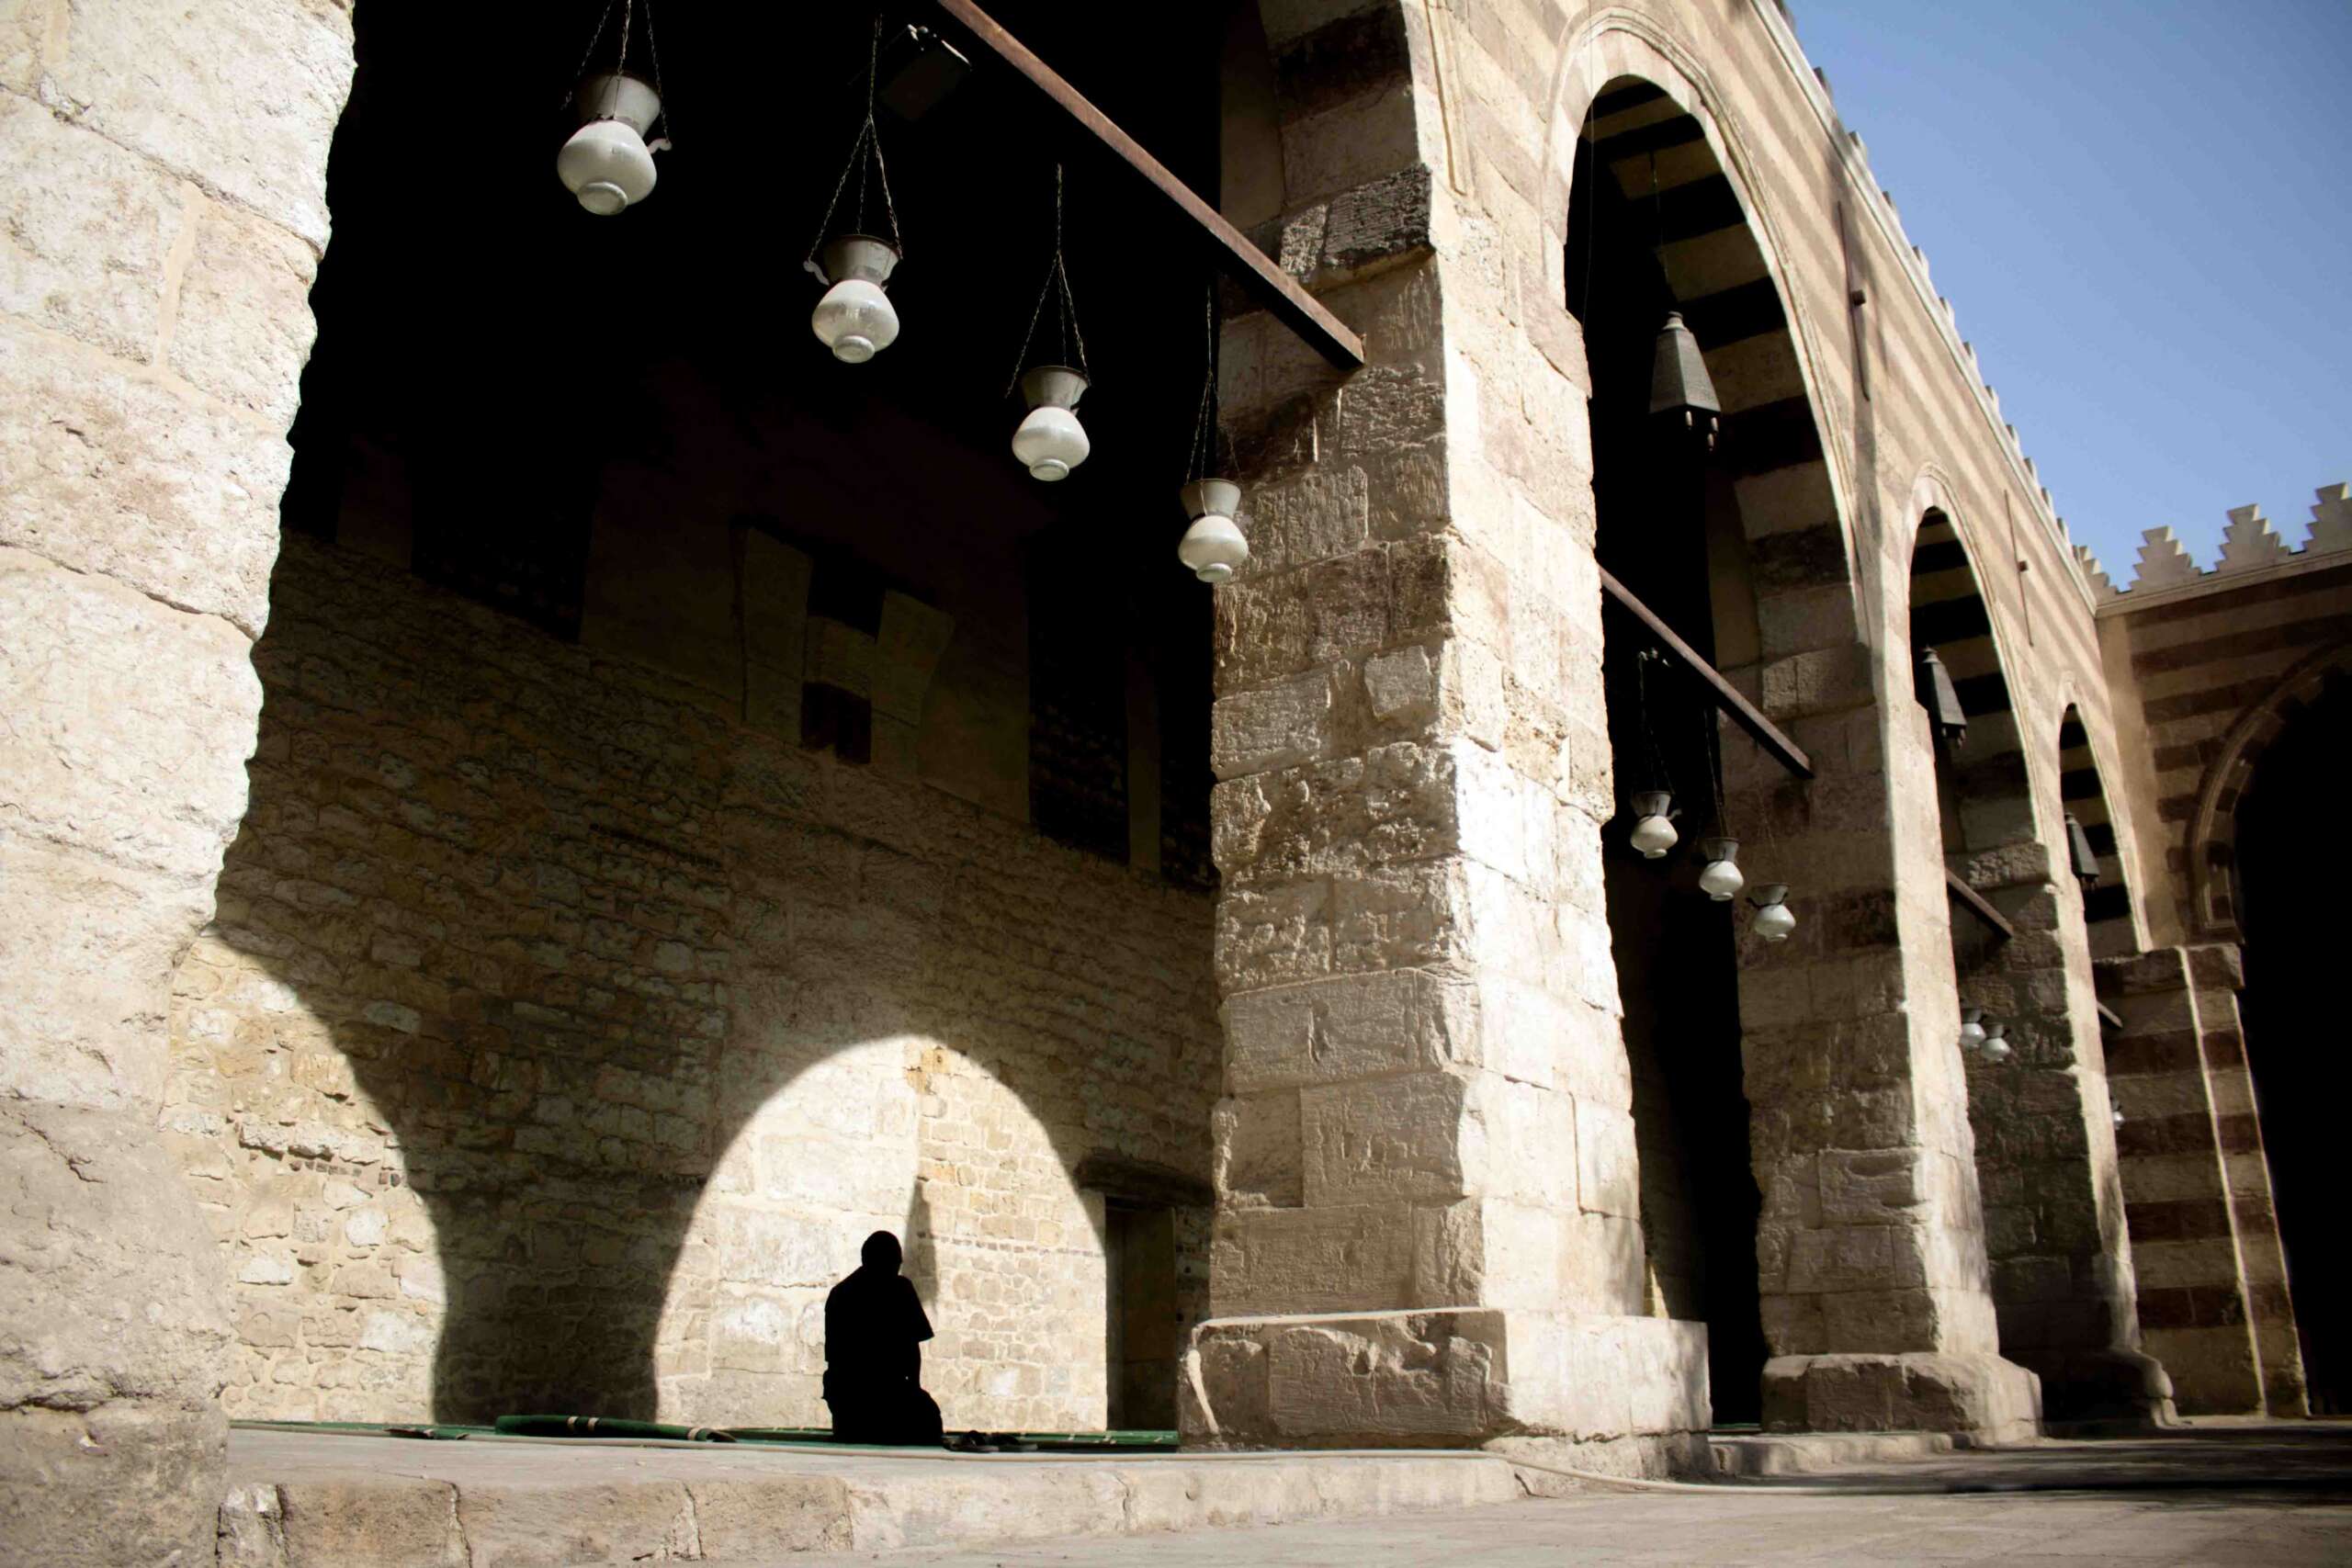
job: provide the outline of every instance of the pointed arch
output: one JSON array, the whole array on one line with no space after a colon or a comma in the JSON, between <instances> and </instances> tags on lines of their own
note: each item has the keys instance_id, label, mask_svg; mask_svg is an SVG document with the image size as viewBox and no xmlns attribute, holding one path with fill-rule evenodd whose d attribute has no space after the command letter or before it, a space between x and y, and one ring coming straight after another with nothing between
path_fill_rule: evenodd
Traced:
<instances>
[{"instance_id":1,"label":"pointed arch","mask_svg":"<svg viewBox=\"0 0 2352 1568\"><path fill-rule=\"evenodd\" d=\"M2191 916L2200 941L2242 941L2233 885L2237 806L2252 784L2260 757L2285 730L2294 715L2318 698L2331 682L2343 680L2352 669L2352 637L2315 651L2296 665L2234 723L2204 769L2188 836Z\"/></svg>"},{"instance_id":2,"label":"pointed arch","mask_svg":"<svg viewBox=\"0 0 2352 1568\"><path fill-rule=\"evenodd\" d=\"M2117 818L2110 806L2091 738L2078 707L2071 702L2065 707L2059 732L2060 793L2064 815L2080 826L2097 864L2097 880L2083 886L2082 906L2091 955L2096 959L2126 956L2139 950L2138 937L2132 917L2133 899L2119 840Z\"/></svg>"}]
</instances>

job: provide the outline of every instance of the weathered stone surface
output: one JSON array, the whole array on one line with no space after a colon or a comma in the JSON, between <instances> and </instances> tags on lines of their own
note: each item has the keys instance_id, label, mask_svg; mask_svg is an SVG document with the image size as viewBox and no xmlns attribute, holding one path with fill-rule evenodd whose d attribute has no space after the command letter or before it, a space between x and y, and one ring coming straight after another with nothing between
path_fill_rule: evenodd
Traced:
<instances>
[{"instance_id":1,"label":"weathered stone surface","mask_svg":"<svg viewBox=\"0 0 2352 1568\"><path fill-rule=\"evenodd\" d=\"M1192 1355L1198 1407L1187 1429L1224 1445L1271 1441L1329 1446L1362 1435L1404 1443L1464 1438L1508 1429L1521 1447L1540 1437L1584 1442L1702 1430L1710 1421L1703 1326L1667 1320L1537 1311L1458 1310L1211 1322L1198 1331Z\"/></svg>"},{"instance_id":2,"label":"weathered stone surface","mask_svg":"<svg viewBox=\"0 0 2352 1568\"><path fill-rule=\"evenodd\" d=\"M1330 682L1317 672L1259 691L1235 694L1217 702L1213 720L1212 760L1219 777L1226 778L1306 762L1321 754L1329 739L1331 707Z\"/></svg>"},{"instance_id":3,"label":"weathered stone surface","mask_svg":"<svg viewBox=\"0 0 2352 1568\"><path fill-rule=\"evenodd\" d=\"M245 807L242 765L261 701L244 636L220 620L177 612L105 577L62 570L27 551L0 548L0 681L11 691L14 723L0 741L0 771L12 787L0 818L17 831L113 863L199 886L209 880Z\"/></svg>"},{"instance_id":4,"label":"weathered stone surface","mask_svg":"<svg viewBox=\"0 0 2352 1568\"><path fill-rule=\"evenodd\" d=\"M53 113L95 130L179 175L202 183L322 250L329 233L324 188L326 152L352 77L351 21L347 7L251 0L177 13L164 25L142 6L109 0L76 10L58 47L44 49L33 92Z\"/></svg>"},{"instance_id":5,"label":"weathered stone surface","mask_svg":"<svg viewBox=\"0 0 2352 1568\"><path fill-rule=\"evenodd\" d=\"M165 364L198 389L274 426L290 427L299 400L299 379L316 332L307 299L317 272L318 253L301 237L225 202L192 202L185 221L194 226L193 244L175 299Z\"/></svg>"},{"instance_id":6,"label":"weathered stone surface","mask_svg":"<svg viewBox=\"0 0 2352 1568\"><path fill-rule=\"evenodd\" d=\"M1984 1443L2017 1442L2036 1433L2041 1415L2038 1380L2028 1371L1994 1357L1927 1354L1883 1355L1840 1353L1808 1357L1778 1357L1767 1364L1764 1377L1765 1423L1770 1429L1830 1431L1921 1430L1965 1433Z\"/></svg>"},{"instance_id":7,"label":"weathered stone surface","mask_svg":"<svg viewBox=\"0 0 2352 1568\"><path fill-rule=\"evenodd\" d=\"M284 1537L282 1507L277 1486L269 1483L232 1483L220 1511L216 1541L218 1568L288 1568Z\"/></svg>"},{"instance_id":8,"label":"weathered stone surface","mask_svg":"<svg viewBox=\"0 0 2352 1568\"><path fill-rule=\"evenodd\" d=\"M592 1562L691 1559L706 1556L697 1533L700 1498L690 1501L684 1483L571 1485L559 1490L490 1486L459 1488L455 1498L455 1519L468 1568L555 1568ZM757 1551L808 1550L815 1542L783 1547L763 1540Z\"/></svg>"},{"instance_id":9,"label":"weathered stone surface","mask_svg":"<svg viewBox=\"0 0 2352 1568\"><path fill-rule=\"evenodd\" d=\"M108 577L176 609L220 616L252 637L267 616L266 581L277 546L277 502L291 459L282 431L207 406L115 361L33 337L19 327L0 322L0 407L44 411L39 420L11 419L0 427L0 543L85 572Z\"/></svg>"},{"instance_id":10,"label":"weathered stone surface","mask_svg":"<svg viewBox=\"0 0 2352 1568\"><path fill-rule=\"evenodd\" d=\"M447 1482L409 1479L362 1482L317 1481L283 1484L279 1489L288 1565L335 1562L356 1568L470 1568L467 1545L459 1522L458 1489Z\"/></svg>"},{"instance_id":11,"label":"weathered stone surface","mask_svg":"<svg viewBox=\"0 0 2352 1568\"><path fill-rule=\"evenodd\" d=\"M957 1426L1059 1430L1101 1423L1108 1408L1102 1201L1071 1176L1094 1153L1207 1180L1216 1080L1208 899L1072 852L910 779L830 762L693 699L658 673L604 650L571 649L349 552L288 539L270 631L254 655L268 698L246 828L224 872L220 916L178 967L165 1122L183 1171L225 1237L243 1331L226 1397L237 1416L492 1416L518 1403L758 1425L823 1422L821 1300L872 1229L899 1233L940 1337L925 1356L928 1383ZM1204 1293L1207 1215L1191 1210L1174 1226L1188 1316Z\"/></svg>"},{"instance_id":12,"label":"weathered stone surface","mask_svg":"<svg viewBox=\"0 0 2352 1568\"><path fill-rule=\"evenodd\" d=\"M143 363L156 347L164 301L166 256L183 220L183 187L172 177L96 133L61 120L38 103L11 94L0 98L0 189L6 190L0 220L0 311L70 336L119 359Z\"/></svg>"},{"instance_id":13,"label":"weathered stone surface","mask_svg":"<svg viewBox=\"0 0 2352 1568\"><path fill-rule=\"evenodd\" d=\"M216 1400L232 1328L223 1310L219 1253L141 1114L72 1109L17 1099L0 1103L0 1211L10 1214L6 1268L0 1270L0 1552L39 1542L41 1561L101 1568L130 1562L212 1560L226 1424Z\"/></svg>"}]
</instances>

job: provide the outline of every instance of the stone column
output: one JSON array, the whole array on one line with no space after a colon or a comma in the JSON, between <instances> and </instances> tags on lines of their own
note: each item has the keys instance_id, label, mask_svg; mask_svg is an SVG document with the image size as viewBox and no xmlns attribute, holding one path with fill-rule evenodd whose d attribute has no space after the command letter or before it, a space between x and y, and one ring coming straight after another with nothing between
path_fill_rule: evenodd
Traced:
<instances>
[{"instance_id":1,"label":"stone column","mask_svg":"<svg viewBox=\"0 0 2352 1568\"><path fill-rule=\"evenodd\" d=\"M2169 1380L2142 1347L2109 1094L2080 897L2053 885L2048 847L2029 840L1970 860L1964 874L2016 927L2015 938L1994 945L1960 979L1960 999L2006 1022L2015 1055L2004 1064L1971 1058L1967 1077L2002 1352L2041 1376L2045 1416L2054 1422L2167 1424L2173 1416Z\"/></svg>"},{"instance_id":2,"label":"stone column","mask_svg":"<svg viewBox=\"0 0 2352 1568\"><path fill-rule=\"evenodd\" d=\"M2188 1414L2259 1412L2263 1404L2260 1373L2206 1065L2205 1031L2185 948L2165 948L2134 957L2101 961L2097 966L2099 995L2123 1021L2108 1045L2112 1105L2126 1120L2116 1134L2137 1280L2139 1314L2149 1349L2166 1365L2180 1409Z\"/></svg>"},{"instance_id":3,"label":"stone column","mask_svg":"<svg viewBox=\"0 0 2352 1568\"><path fill-rule=\"evenodd\" d=\"M2308 1392L2255 1088L2246 1055L2238 997L2245 985L2243 953L2235 943L2213 943L2188 948L2190 974L2196 987L2208 1083L2263 1388L2265 1414L2281 1419L2310 1415Z\"/></svg>"},{"instance_id":4,"label":"stone column","mask_svg":"<svg viewBox=\"0 0 2352 1568\"><path fill-rule=\"evenodd\" d=\"M1309 1445L1581 1442L1647 1469L1689 1454L1706 1416L1704 1325L1645 1316L1630 1085L1602 897L1598 830L1612 811L1581 391L1555 372L1513 385L1526 360L1479 361L1451 340L1477 307L1451 298L1461 219L1426 165L1441 130L1413 118L1429 61L1407 51L1406 10L1378 5L1305 36L1271 38L1293 122L1284 145L1339 191L1294 209L1266 243L1365 339L1368 364L1343 379L1262 312L1228 321L1221 410L1241 456L1253 563L1217 593L1215 839L1223 884L1217 958L1227 1033L1226 1096L1217 1111L1211 1314L1187 1351L1181 1424L1192 1440ZM1416 90L1367 71L1385 57ZM1510 484L1505 462L1546 488Z\"/></svg>"},{"instance_id":5,"label":"stone column","mask_svg":"<svg viewBox=\"0 0 2352 1568\"><path fill-rule=\"evenodd\" d=\"M1793 782L1750 747L1728 746L1726 787L1735 820L1754 824L1750 883L1788 882L1799 928L1778 945L1741 937L1741 1005L1755 1169L1765 1197L1758 1245L1768 1347L1764 1407L1769 1427L1816 1430L1928 1429L2005 1441L2031 1435L2040 1417L2037 1380L1999 1355L1950 967L1951 932L1928 723L1898 670L1893 696L1874 689L1874 652L1861 645L1777 649L1768 632L1764 662L1753 676L1765 710L1810 754L1817 777Z\"/></svg>"},{"instance_id":6,"label":"stone column","mask_svg":"<svg viewBox=\"0 0 2352 1568\"><path fill-rule=\"evenodd\" d=\"M2139 1315L2149 1348L2170 1371L2179 1406L2187 1414L2307 1414L2301 1357L2235 1006L2242 972L2234 945L2165 948L2096 964L2099 994L2124 1021L2109 1046L2112 1101L2126 1122L2116 1133L2137 1278Z\"/></svg>"},{"instance_id":7,"label":"stone column","mask_svg":"<svg viewBox=\"0 0 2352 1568\"><path fill-rule=\"evenodd\" d=\"M226 1425L216 1400L231 1326L214 1242L156 1140L171 973L211 908L213 880L242 814L261 694L248 655L263 621L298 378L312 331L306 296L326 233L323 162L352 67L349 17L334 5L264 0L159 10L129 0L35 1L0 20L0 203L7 209L0 281L0 688L9 694L0 738L0 1210L9 1216L0 1278L0 1542L41 1541L44 1562L210 1562L222 1480Z\"/></svg>"}]
</instances>

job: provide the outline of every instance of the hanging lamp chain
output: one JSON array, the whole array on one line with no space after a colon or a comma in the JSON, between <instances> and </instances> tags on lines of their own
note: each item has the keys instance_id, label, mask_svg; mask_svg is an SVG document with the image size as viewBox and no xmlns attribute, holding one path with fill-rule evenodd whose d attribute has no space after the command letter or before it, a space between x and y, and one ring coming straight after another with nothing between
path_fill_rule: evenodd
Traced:
<instances>
[{"instance_id":1,"label":"hanging lamp chain","mask_svg":"<svg viewBox=\"0 0 2352 1568\"><path fill-rule=\"evenodd\" d=\"M1662 751L1655 734L1650 696L1649 671L1653 663L1664 662L1664 654L1655 648L1644 648L1637 657L1637 694L1644 744L1653 776L1651 787L1672 795L1673 787Z\"/></svg>"},{"instance_id":2,"label":"hanging lamp chain","mask_svg":"<svg viewBox=\"0 0 2352 1568\"><path fill-rule=\"evenodd\" d=\"M1020 383L1047 299L1058 295L1057 302L1057 333L1062 364L1070 365L1091 382L1064 254L1063 233L1064 169L1058 162L1055 166L1052 254L1046 275L1030 323L1024 333L1005 395L1009 397Z\"/></svg>"},{"instance_id":3,"label":"hanging lamp chain","mask_svg":"<svg viewBox=\"0 0 2352 1568\"><path fill-rule=\"evenodd\" d=\"M1206 479L1215 465L1216 434L1214 417L1217 367L1216 282L1212 275L1205 291L1205 311L1204 378L1188 457L1187 479Z\"/></svg>"},{"instance_id":4,"label":"hanging lamp chain","mask_svg":"<svg viewBox=\"0 0 2352 1568\"><path fill-rule=\"evenodd\" d=\"M569 110L583 81L616 6L622 12L613 73L626 74L628 42L633 27L633 0L606 0L580 59L564 87L559 107ZM661 106L658 117L663 127L663 141L672 140L673 119L661 66L650 1L648 0L647 42L654 89Z\"/></svg>"},{"instance_id":5,"label":"hanging lamp chain","mask_svg":"<svg viewBox=\"0 0 2352 1568\"><path fill-rule=\"evenodd\" d=\"M1721 717L1711 706L1702 704L1699 708L1704 731L1704 754L1707 764L1715 830L1722 837L1734 837L1728 823L1724 792L1721 743Z\"/></svg>"},{"instance_id":6,"label":"hanging lamp chain","mask_svg":"<svg viewBox=\"0 0 2352 1568\"><path fill-rule=\"evenodd\" d=\"M854 216L855 232L865 232L869 181L878 186L888 232L887 238L903 261L905 247L888 179L887 163L882 151L876 117L879 46L885 27L878 16L875 22L869 50L869 63L864 117L839 179L803 263L804 269L828 282L817 260L828 236L834 232L834 219L854 171L859 180Z\"/></svg>"},{"instance_id":7,"label":"hanging lamp chain","mask_svg":"<svg viewBox=\"0 0 2352 1568\"><path fill-rule=\"evenodd\" d=\"M660 106L660 118L663 130L662 141L673 143L673 128L670 101L662 77L660 56L654 28L654 17L651 0L648 0L646 29L649 57L653 78L653 85Z\"/></svg>"},{"instance_id":8,"label":"hanging lamp chain","mask_svg":"<svg viewBox=\"0 0 2352 1568\"><path fill-rule=\"evenodd\" d=\"M587 73L588 68L618 0L607 0L581 57L563 87L560 108L570 108Z\"/></svg>"}]
</instances>

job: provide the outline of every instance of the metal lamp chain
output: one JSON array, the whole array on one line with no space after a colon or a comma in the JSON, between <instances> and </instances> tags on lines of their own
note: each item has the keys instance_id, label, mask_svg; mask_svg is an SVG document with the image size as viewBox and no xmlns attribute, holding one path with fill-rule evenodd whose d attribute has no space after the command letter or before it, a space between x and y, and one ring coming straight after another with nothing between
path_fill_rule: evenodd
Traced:
<instances>
[{"instance_id":1,"label":"metal lamp chain","mask_svg":"<svg viewBox=\"0 0 2352 1568\"><path fill-rule=\"evenodd\" d=\"M1213 461L1215 435L1212 424L1216 373L1216 288L1213 277L1206 289L1204 310L1205 331L1204 382L1196 415L1196 423L1188 457L1188 479L1206 479Z\"/></svg>"},{"instance_id":2,"label":"metal lamp chain","mask_svg":"<svg viewBox=\"0 0 2352 1568\"><path fill-rule=\"evenodd\" d=\"M869 161L880 189L890 243L903 259L905 247L888 180L887 164L881 149L875 115L879 43L883 28L877 17L870 44L867 91L864 118L811 245L804 258L804 268L820 277L824 276L817 261L854 170L857 174L859 187L854 215L858 231L864 231Z\"/></svg>"},{"instance_id":3,"label":"metal lamp chain","mask_svg":"<svg viewBox=\"0 0 2352 1568\"><path fill-rule=\"evenodd\" d=\"M1699 708L1704 731L1705 757L1707 761L1716 831L1721 836L1731 836L1726 814L1722 774L1722 760L1720 745L1721 719L1711 708L1702 703Z\"/></svg>"},{"instance_id":4,"label":"metal lamp chain","mask_svg":"<svg viewBox=\"0 0 2352 1568\"><path fill-rule=\"evenodd\" d=\"M647 32L649 53L653 76L653 84L661 107L660 118L662 121L664 140L673 141L673 123L670 101L662 77L658 45L655 35L652 4L648 2Z\"/></svg>"},{"instance_id":5,"label":"metal lamp chain","mask_svg":"<svg viewBox=\"0 0 2352 1568\"><path fill-rule=\"evenodd\" d=\"M1057 331L1066 363L1071 356L1069 350L1075 349L1075 368L1091 380L1079 328L1073 293L1065 265L1063 246L1063 166L1057 163L1055 169L1053 250L1044 284L1021 343L1006 393L1009 397L1018 385L1047 299L1054 296L1058 284Z\"/></svg>"},{"instance_id":6,"label":"metal lamp chain","mask_svg":"<svg viewBox=\"0 0 2352 1568\"><path fill-rule=\"evenodd\" d=\"M1653 662L1662 660L1663 655L1654 649L1644 649L1637 657L1637 691L1644 743L1655 777L1655 788L1672 794L1671 780L1655 734L1650 699L1649 669Z\"/></svg>"},{"instance_id":7,"label":"metal lamp chain","mask_svg":"<svg viewBox=\"0 0 2352 1568\"><path fill-rule=\"evenodd\" d=\"M585 77L589 62L593 57L605 29L611 18L612 10L618 0L607 0L578 62L564 87L560 107L568 107Z\"/></svg>"}]
</instances>

